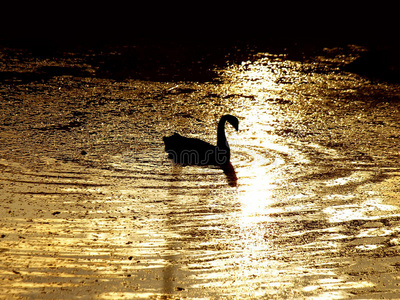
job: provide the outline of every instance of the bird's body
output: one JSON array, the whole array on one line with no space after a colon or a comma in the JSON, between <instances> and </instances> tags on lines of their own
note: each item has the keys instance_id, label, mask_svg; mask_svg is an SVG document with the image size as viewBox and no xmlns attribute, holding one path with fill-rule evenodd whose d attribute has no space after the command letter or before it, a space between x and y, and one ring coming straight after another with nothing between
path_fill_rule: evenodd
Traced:
<instances>
[{"instance_id":1,"label":"bird's body","mask_svg":"<svg viewBox=\"0 0 400 300\"><path fill-rule=\"evenodd\" d=\"M222 165L229 162L229 156L225 155L229 152L219 148L206 142L199 139L184 137L176 133L169 137L164 137L165 149L169 158L173 159L174 162L184 165Z\"/></svg>"},{"instance_id":2,"label":"bird's body","mask_svg":"<svg viewBox=\"0 0 400 300\"><path fill-rule=\"evenodd\" d=\"M218 125L217 134L217 145L215 146L199 139L183 137L177 133L169 137L165 137L163 138L165 145L165 150L168 154L168 157L174 160L174 162L184 165L212 165L223 166L229 163L230 159L230 149L226 139L224 128L225 124L227 121L238 130L238 119L230 114L222 116Z\"/></svg>"}]
</instances>

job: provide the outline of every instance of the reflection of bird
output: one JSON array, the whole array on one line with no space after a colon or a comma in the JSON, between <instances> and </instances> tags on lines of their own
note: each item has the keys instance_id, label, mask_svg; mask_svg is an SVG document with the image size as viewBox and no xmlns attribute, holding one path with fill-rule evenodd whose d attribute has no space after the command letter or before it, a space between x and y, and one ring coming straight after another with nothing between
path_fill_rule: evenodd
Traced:
<instances>
[{"instance_id":1,"label":"reflection of bird","mask_svg":"<svg viewBox=\"0 0 400 300\"><path fill-rule=\"evenodd\" d=\"M228 164L221 166L221 167L223 171L226 176L228 183L230 186L235 187L237 186L237 177L236 172L232 164L229 162Z\"/></svg>"},{"instance_id":2,"label":"reflection of bird","mask_svg":"<svg viewBox=\"0 0 400 300\"><path fill-rule=\"evenodd\" d=\"M225 122L229 122L237 131L238 129L239 122L237 118L231 115L225 115L221 117L218 125L217 134L217 145L215 146L201 140L193 138L187 138L175 133L172 136L163 138L165 145L165 150L168 154L168 157L174 160L174 162L184 165L211 165L224 166L230 163L230 149L225 136Z\"/></svg>"}]
</instances>

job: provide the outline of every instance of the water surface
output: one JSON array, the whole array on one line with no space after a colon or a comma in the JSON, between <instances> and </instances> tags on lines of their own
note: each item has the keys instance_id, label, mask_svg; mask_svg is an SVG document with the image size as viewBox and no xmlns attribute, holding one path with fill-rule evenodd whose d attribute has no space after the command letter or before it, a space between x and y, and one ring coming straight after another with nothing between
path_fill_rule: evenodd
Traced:
<instances>
[{"instance_id":1,"label":"water surface","mask_svg":"<svg viewBox=\"0 0 400 300\"><path fill-rule=\"evenodd\" d=\"M0 132L1 145L0 154L0 246L0 295L10 298L45 299L67 299L79 297L87 299L211 299L394 298L400 293L400 212L398 204L398 182L400 153L399 88L397 84L372 81L351 73L341 71L340 67L354 60L365 49L351 46L347 49L326 49L321 55L305 61L290 60L285 54L258 53L251 60L219 69L217 80L206 82L160 82L131 79L121 80L91 76L96 71L86 58L69 53L62 58L35 60L14 50L3 49L2 72L19 72L3 82L1 87ZM162 138L175 132L215 143L218 118L227 113L237 116L240 122L239 133L227 124L226 131L232 153L231 162L238 180L233 180L218 168L173 165L164 152ZM86 72L55 73L45 78L25 78L18 73L55 65L63 68L72 66Z\"/></svg>"}]
</instances>

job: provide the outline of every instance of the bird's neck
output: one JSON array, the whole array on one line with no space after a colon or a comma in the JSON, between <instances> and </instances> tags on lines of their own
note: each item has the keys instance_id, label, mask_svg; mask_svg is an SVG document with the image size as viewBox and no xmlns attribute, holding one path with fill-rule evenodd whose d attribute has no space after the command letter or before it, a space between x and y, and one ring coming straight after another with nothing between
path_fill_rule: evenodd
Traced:
<instances>
[{"instance_id":1,"label":"bird's neck","mask_svg":"<svg viewBox=\"0 0 400 300\"><path fill-rule=\"evenodd\" d=\"M229 149L229 145L228 145L225 133L225 124L226 120L223 118L222 117L218 125L217 132L217 146L220 148Z\"/></svg>"}]
</instances>

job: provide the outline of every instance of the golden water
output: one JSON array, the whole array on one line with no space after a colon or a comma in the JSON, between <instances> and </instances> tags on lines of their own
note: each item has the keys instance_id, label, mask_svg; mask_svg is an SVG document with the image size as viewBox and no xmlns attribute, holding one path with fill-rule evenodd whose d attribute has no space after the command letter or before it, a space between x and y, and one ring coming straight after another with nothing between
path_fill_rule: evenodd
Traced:
<instances>
[{"instance_id":1,"label":"golden water","mask_svg":"<svg viewBox=\"0 0 400 300\"><path fill-rule=\"evenodd\" d=\"M0 297L36 299L136 299L263 299L302 298L325 299L397 297L400 293L400 218L398 184L400 153L399 102L399 86L394 84L376 83L334 68L322 57L310 62L289 61L284 55L260 53L257 59L220 70L219 81L207 83L174 82L168 83L135 80L117 81L104 79L57 76L44 83L39 81L1 87L0 148ZM216 143L216 127L220 116L227 113L237 116L240 122L239 133L227 124L226 131L232 154L231 160L238 180L233 184L218 167L175 166L164 154L162 137L174 132Z\"/></svg>"}]
</instances>

